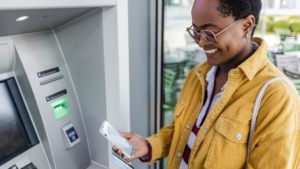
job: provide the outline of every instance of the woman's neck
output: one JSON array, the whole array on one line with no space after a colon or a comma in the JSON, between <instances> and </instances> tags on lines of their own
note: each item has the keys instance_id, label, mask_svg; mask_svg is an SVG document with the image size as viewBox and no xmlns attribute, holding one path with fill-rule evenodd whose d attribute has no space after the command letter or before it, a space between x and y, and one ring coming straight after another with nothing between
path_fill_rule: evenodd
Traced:
<instances>
[{"instance_id":1,"label":"woman's neck","mask_svg":"<svg viewBox=\"0 0 300 169\"><path fill-rule=\"evenodd\" d=\"M236 68L242 63L250 57L254 52L252 40L248 41L246 46L243 51L231 60L226 63L219 65L219 69L218 74L220 74L222 76L228 76L229 71Z\"/></svg>"}]
</instances>

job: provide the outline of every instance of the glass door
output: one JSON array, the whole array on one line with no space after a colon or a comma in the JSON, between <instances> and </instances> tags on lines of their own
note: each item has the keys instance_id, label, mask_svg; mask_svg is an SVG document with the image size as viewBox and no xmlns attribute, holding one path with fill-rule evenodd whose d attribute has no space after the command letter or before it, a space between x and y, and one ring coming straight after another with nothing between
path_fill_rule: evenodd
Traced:
<instances>
[{"instance_id":1,"label":"glass door","mask_svg":"<svg viewBox=\"0 0 300 169\"><path fill-rule=\"evenodd\" d=\"M194 0L165 0L164 8L163 37L162 71L161 77L162 87L161 91L162 97L161 122L161 127L170 125L173 120L174 109L180 94L181 89L190 70L197 65L206 61L206 56L202 48L200 48L188 34L186 31L186 28L192 25L191 12L192 7ZM165 168L167 160L166 157L163 162L160 164L160 168Z\"/></svg>"}]
</instances>

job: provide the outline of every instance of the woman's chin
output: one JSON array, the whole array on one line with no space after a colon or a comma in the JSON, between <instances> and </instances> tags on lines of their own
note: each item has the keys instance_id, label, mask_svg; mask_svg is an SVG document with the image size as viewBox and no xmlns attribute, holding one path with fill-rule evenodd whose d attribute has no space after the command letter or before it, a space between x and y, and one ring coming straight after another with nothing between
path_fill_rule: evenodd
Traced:
<instances>
[{"instance_id":1,"label":"woman's chin","mask_svg":"<svg viewBox=\"0 0 300 169\"><path fill-rule=\"evenodd\" d=\"M217 61L217 60L209 58L207 58L208 63L213 66L217 66L221 64Z\"/></svg>"}]
</instances>

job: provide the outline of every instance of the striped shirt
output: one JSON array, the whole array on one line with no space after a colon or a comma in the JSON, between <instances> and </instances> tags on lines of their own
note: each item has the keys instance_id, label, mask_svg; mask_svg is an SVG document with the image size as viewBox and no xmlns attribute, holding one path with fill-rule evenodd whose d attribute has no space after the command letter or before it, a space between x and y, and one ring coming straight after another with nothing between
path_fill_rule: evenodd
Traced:
<instances>
[{"instance_id":1,"label":"striped shirt","mask_svg":"<svg viewBox=\"0 0 300 169\"><path fill-rule=\"evenodd\" d=\"M211 103L210 102L211 99L213 94L215 79L215 75L217 71L218 66L213 66L207 74L206 80L208 83L207 88L205 94L204 102L197 119L193 127L188 140L185 150L183 154L183 157L180 164L179 169L188 169L188 161L190 156L191 150L192 149L198 132L204 121L209 113L221 96L224 90L227 83L223 86L220 93L216 94Z\"/></svg>"}]
</instances>

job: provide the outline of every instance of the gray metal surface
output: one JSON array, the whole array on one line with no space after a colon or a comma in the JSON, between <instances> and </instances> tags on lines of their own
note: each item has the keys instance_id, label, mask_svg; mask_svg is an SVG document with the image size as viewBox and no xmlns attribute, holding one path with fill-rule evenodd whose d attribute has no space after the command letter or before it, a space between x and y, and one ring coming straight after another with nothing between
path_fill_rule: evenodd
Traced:
<instances>
[{"instance_id":1,"label":"gray metal surface","mask_svg":"<svg viewBox=\"0 0 300 169\"><path fill-rule=\"evenodd\" d=\"M14 64L14 48L13 43L11 37L0 37L0 74L1 74L12 71Z\"/></svg>"},{"instance_id":2,"label":"gray metal surface","mask_svg":"<svg viewBox=\"0 0 300 169\"><path fill-rule=\"evenodd\" d=\"M42 32L13 36L12 38L14 42L20 58L25 70L40 112L43 125L44 125L49 145L50 150L46 148L45 149L53 169L64 169L69 168L76 169L80 169L86 166L90 163L89 153L87 143L86 134L84 128L83 121L73 86L60 50L54 35L50 30L46 32ZM71 112L70 114L58 120L55 120L53 111L50 105L51 102L47 102L45 98L47 96L62 90L67 89L68 93L66 95ZM62 136L61 127L70 122L73 123L80 138L81 138L81 142L71 149L66 150ZM60 69L60 74L64 76L63 80L56 81L47 85L40 86L39 81L42 80L37 77L37 72L59 66ZM46 76L50 78L58 75L57 74ZM49 154L52 154L53 159L49 158ZM46 151L51 151L50 153Z\"/></svg>"},{"instance_id":3,"label":"gray metal surface","mask_svg":"<svg viewBox=\"0 0 300 169\"><path fill-rule=\"evenodd\" d=\"M50 9L28 10L16 10L4 11L0 11L0 36L13 35L26 33L42 31L51 30L56 28L82 15L89 12L96 8L74 8L72 9ZM22 16L30 16L27 20L17 22L16 19ZM44 16L49 16L44 19L38 19Z\"/></svg>"},{"instance_id":4,"label":"gray metal surface","mask_svg":"<svg viewBox=\"0 0 300 169\"><path fill-rule=\"evenodd\" d=\"M157 1L157 30L156 34L157 40L156 45L157 43L156 50L156 76L156 121L156 132L157 132L162 128L161 124L161 120L162 112L161 113L162 106L161 93L162 95L161 80L163 64L162 61L163 55L162 57L163 37L163 31L164 25L163 16L164 16L163 12L164 4L163 6L163 1ZM156 168L158 169L163 161L161 161L156 163Z\"/></svg>"},{"instance_id":5,"label":"gray metal surface","mask_svg":"<svg viewBox=\"0 0 300 169\"><path fill-rule=\"evenodd\" d=\"M54 163L53 158L51 152L50 145L43 122L36 100L27 75L25 71L24 67L20 59L19 55L17 51L15 51L15 63L14 74L19 87L28 110L36 130L37 134L45 152L47 156L49 163L54 167Z\"/></svg>"},{"instance_id":6,"label":"gray metal surface","mask_svg":"<svg viewBox=\"0 0 300 169\"><path fill-rule=\"evenodd\" d=\"M115 5L117 0L86 0L82 1L66 0L61 1L61 0L42 1L40 0L28 0L24 1L16 0L11 0L7 1L1 1L1 3L0 10L4 10L21 9L40 9L59 8L75 8L90 7L94 7L111 6Z\"/></svg>"},{"instance_id":7,"label":"gray metal surface","mask_svg":"<svg viewBox=\"0 0 300 169\"><path fill-rule=\"evenodd\" d=\"M150 60L149 67L149 93L149 112L150 116L149 129L149 135L151 135L155 134L156 128L155 121L156 123L156 114L155 116L156 109L155 104L156 106L156 89L156 58L156 30L157 24L156 14L157 16L156 7L157 1L150 1L150 49L150 53L149 62ZM150 166L150 169L154 169L156 168L155 164L154 164Z\"/></svg>"},{"instance_id":8,"label":"gray metal surface","mask_svg":"<svg viewBox=\"0 0 300 169\"><path fill-rule=\"evenodd\" d=\"M86 168L87 169L109 169L107 167L96 164L92 162L91 165Z\"/></svg>"},{"instance_id":9,"label":"gray metal surface","mask_svg":"<svg viewBox=\"0 0 300 169\"><path fill-rule=\"evenodd\" d=\"M130 102L129 69L129 65L128 24L128 12L127 8L122 7L128 7L128 0L123 0L118 2L117 6L109 8L107 7L102 7L103 34L103 38L105 43L103 43L104 55L105 79L106 105L107 121L111 124L118 130L129 132L130 130ZM116 164L111 153L109 153L109 168L118 169L122 168ZM113 145L110 142L107 148L109 152L110 152Z\"/></svg>"},{"instance_id":10,"label":"gray metal surface","mask_svg":"<svg viewBox=\"0 0 300 169\"><path fill-rule=\"evenodd\" d=\"M63 78L63 75L59 75L59 76L48 79L40 82L40 85L44 85L55 81Z\"/></svg>"},{"instance_id":11,"label":"gray metal surface","mask_svg":"<svg viewBox=\"0 0 300 169\"><path fill-rule=\"evenodd\" d=\"M28 157L33 164L39 169L51 169L43 151L43 146L42 148L41 144L39 144L25 152L8 162L1 166L0 169L7 169L15 164L20 160L21 160L24 158Z\"/></svg>"},{"instance_id":12,"label":"gray metal surface","mask_svg":"<svg viewBox=\"0 0 300 169\"><path fill-rule=\"evenodd\" d=\"M99 132L99 128L103 121L107 119L106 114L105 82L104 71L104 65L102 25L102 9L98 9L71 22L55 30L56 35L63 52L76 90L79 100L85 122L92 160L92 161L108 167L108 151L107 149L108 145L107 141Z\"/></svg>"},{"instance_id":13,"label":"gray metal surface","mask_svg":"<svg viewBox=\"0 0 300 169\"><path fill-rule=\"evenodd\" d=\"M10 56L9 58L9 51L8 44L0 44L0 74L3 73L7 72L9 68L10 64L9 63Z\"/></svg>"},{"instance_id":14,"label":"gray metal surface","mask_svg":"<svg viewBox=\"0 0 300 169\"><path fill-rule=\"evenodd\" d=\"M149 72L150 66L149 62L150 52L150 7L149 9L150 1L148 0L129 0L128 3L129 37L129 53L130 75L130 112L131 132L136 133L140 135L145 138L149 136L150 114L149 97L150 99L149 83L150 85ZM146 169L150 166L138 160L134 160L131 165L139 169Z\"/></svg>"}]
</instances>

